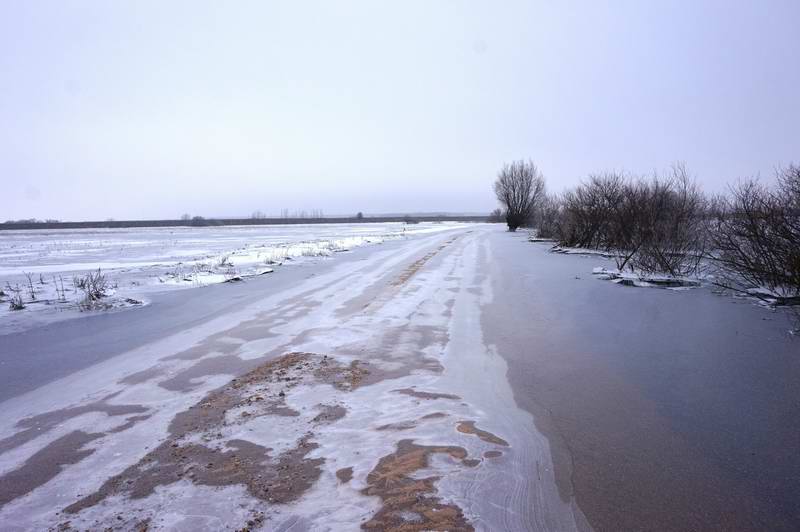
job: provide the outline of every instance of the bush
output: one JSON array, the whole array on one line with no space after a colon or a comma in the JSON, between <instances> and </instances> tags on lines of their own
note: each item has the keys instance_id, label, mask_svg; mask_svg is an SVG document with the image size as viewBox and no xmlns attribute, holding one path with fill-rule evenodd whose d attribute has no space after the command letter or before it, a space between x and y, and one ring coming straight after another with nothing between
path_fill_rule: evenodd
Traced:
<instances>
[{"instance_id":1,"label":"bush","mask_svg":"<svg viewBox=\"0 0 800 532\"><path fill-rule=\"evenodd\" d=\"M666 177L655 175L651 178L628 178L621 173L612 172L594 175L573 190L566 192L560 200L552 199L542 208L539 225L544 232L553 234L563 246L599 249L615 255L618 268L680 276L696 273L706 247L705 212L707 202L698 188L692 181L683 165L677 163Z\"/></svg>"},{"instance_id":2,"label":"bush","mask_svg":"<svg viewBox=\"0 0 800 532\"><path fill-rule=\"evenodd\" d=\"M793 165L778 172L776 187L767 187L754 180L745 181L733 187L729 196L718 201L715 208L712 232L712 239L715 252L712 257L720 268L724 286L752 292L763 292L785 304L800 304L800 167Z\"/></svg>"},{"instance_id":3,"label":"bush","mask_svg":"<svg viewBox=\"0 0 800 532\"><path fill-rule=\"evenodd\" d=\"M714 283L722 287L744 292L778 305L794 305L800 332L800 166L792 165L778 171L776 182L768 187L756 180L747 180L731 188L727 195L707 198L689 177L684 165L676 163L668 173L649 177L629 177L616 172L591 175L585 182L559 196L542 195L537 202L534 219L539 237L556 239L561 246L599 249L614 257L619 270L682 277L699 274L707 268L715 274Z\"/></svg>"},{"instance_id":4,"label":"bush","mask_svg":"<svg viewBox=\"0 0 800 532\"><path fill-rule=\"evenodd\" d=\"M605 249L613 247L615 235L610 225L619 213L615 211L623 200L625 181L623 174L613 173L591 175L588 181L563 195L563 218L559 238L561 244L566 246Z\"/></svg>"},{"instance_id":5,"label":"bush","mask_svg":"<svg viewBox=\"0 0 800 532\"><path fill-rule=\"evenodd\" d=\"M10 295L9 306L10 310L15 311L24 309L26 305L25 305L21 295L22 290L18 284L12 287L7 281L5 291L0 290L0 294L4 295Z\"/></svg>"},{"instance_id":6,"label":"bush","mask_svg":"<svg viewBox=\"0 0 800 532\"><path fill-rule=\"evenodd\" d=\"M24 309L25 305L20 294L18 293L11 297L9 302L9 306L10 310L15 311Z\"/></svg>"},{"instance_id":7,"label":"bush","mask_svg":"<svg viewBox=\"0 0 800 532\"><path fill-rule=\"evenodd\" d=\"M99 269L95 272L88 272L84 277L73 277L73 284L75 288L84 292L84 298L80 306L86 308L91 308L95 306L95 303L107 295L108 288L108 282L105 275Z\"/></svg>"},{"instance_id":8,"label":"bush","mask_svg":"<svg viewBox=\"0 0 800 532\"><path fill-rule=\"evenodd\" d=\"M619 208L618 223L615 240L615 252L619 269L629 268L647 273L658 273L678 277L697 273L702 258L705 252L706 232L703 224L706 201L697 187L689 178L684 167L678 165L673 167L672 174L665 178L653 177L648 183L642 180L629 184L625 188L624 198Z\"/></svg>"},{"instance_id":9,"label":"bush","mask_svg":"<svg viewBox=\"0 0 800 532\"><path fill-rule=\"evenodd\" d=\"M536 229L536 236L540 238L557 238L561 232L561 223L563 216L562 207L563 203L560 197L544 194L534 214L534 226Z\"/></svg>"}]
</instances>

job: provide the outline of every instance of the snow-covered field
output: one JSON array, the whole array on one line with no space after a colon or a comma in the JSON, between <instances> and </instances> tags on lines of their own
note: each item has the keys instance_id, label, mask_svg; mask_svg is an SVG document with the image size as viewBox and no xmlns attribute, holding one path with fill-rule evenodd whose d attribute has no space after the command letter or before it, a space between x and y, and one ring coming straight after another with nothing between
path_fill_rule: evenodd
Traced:
<instances>
[{"instance_id":1,"label":"snow-covered field","mask_svg":"<svg viewBox=\"0 0 800 532\"><path fill-rule=\"evenodd\" d=\"M116 309L146 304L151 293L166 290L198 287L270 273L277 267L347 251L360 246L413 236L451 230L464 225L459 223L424 223L409 225L397 223L299 225L52 230L0 231L0 331L19 330L50 320L73 316L76 311ZM99 273L104 279L103 295L87 298L87 289L81 287L81 279ZM11 301L17 297L24 307L13 311Z\"/></svg>"}]
</instances>

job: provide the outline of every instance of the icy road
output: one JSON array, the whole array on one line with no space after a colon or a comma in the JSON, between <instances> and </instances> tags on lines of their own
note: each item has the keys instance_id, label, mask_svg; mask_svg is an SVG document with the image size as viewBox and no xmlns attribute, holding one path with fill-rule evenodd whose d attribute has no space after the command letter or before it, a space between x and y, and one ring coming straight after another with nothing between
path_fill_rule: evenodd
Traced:
<instances>
[{"instance_id":1,"label":"icy road","mask_svg":"<svg viewBox=\"0 0 800 532\"><path fill-rule=\"evenodd\" d=\"M591 278L592 267L607 265L602 258L558 255L496 225L462 225L443 231L425 232L297 264L239 282L153 293L148 306L121 311L88 313L0 336L0 529L5 530L533 530L795 530L800 528L800 415L800 351L786 316L701 288L685 291L625 287Z\"/></svg>"}]
</instances>

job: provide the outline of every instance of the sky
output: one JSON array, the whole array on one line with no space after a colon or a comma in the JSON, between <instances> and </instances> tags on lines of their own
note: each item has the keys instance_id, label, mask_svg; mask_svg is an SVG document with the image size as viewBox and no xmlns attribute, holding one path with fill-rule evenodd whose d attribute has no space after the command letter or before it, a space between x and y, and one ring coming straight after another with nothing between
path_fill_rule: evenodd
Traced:
<instances>
[{"instance_id":1,"label":"sky","mask_svg":"<svg viewBox=\"0 0 800 532\"><path fill-rule=\"evenodd\" d=\"M681 160L705 190L722 192L728 183L755 175L769 181L777 167L800 161L800 3L796 1L532 1L272 2L0 0L0 220L27 218L78 220L175 218L184 213L207 216L247 216L257 209L267 214L316 209L328 214L430 212L488 212L496 206L491 184L504 161L534 159L554 193L576 184L592 173L615 169L638 175L664 169Z\"/></svg>"}]
</instances>

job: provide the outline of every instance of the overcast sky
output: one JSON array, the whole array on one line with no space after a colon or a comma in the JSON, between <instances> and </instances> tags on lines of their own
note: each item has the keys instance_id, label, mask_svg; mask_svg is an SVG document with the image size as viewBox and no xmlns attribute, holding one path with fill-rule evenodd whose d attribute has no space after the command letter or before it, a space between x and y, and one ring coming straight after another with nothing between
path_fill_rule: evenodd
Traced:
<instances>
[{"instance_id":1,"label":"overcast sky","mask_svg":"<svg viewBox=\"0 0 800 532\"><path fill-rule=\"evenodd\" d=\"M643 174L681 160L707 189L722 190L727 182L756 174L770 179L776 166L800 161L800 1L458 2L435 1L363 2L37 1L0 0L0 218L116 219L177 217L185 212L207 216L248 215L256 209L277 214L282 209L321 209L326 213L448 211L489 211L496 205L490 187L499 166L510 159L532 158L541 166L551 190L560 191L593 172L616 168Z\"/></svg>"}]
</instances>

